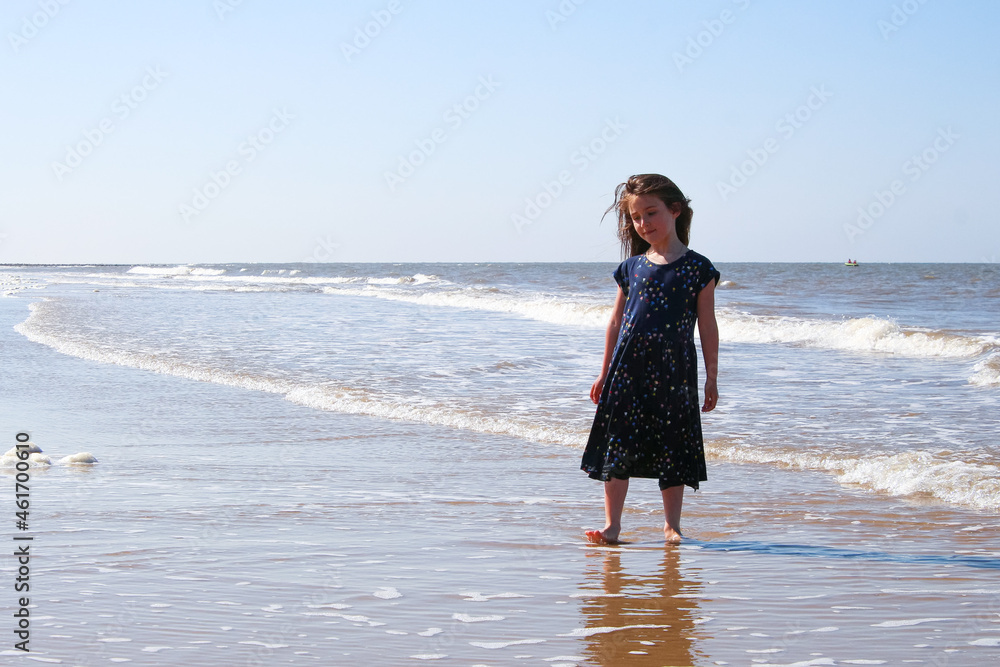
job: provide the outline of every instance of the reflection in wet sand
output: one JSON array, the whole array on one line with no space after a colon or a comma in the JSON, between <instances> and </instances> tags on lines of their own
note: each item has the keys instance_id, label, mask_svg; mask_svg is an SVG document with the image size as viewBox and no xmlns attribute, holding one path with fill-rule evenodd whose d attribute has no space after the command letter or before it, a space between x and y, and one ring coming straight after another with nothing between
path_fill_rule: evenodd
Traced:
<instances>
[{"instance_id":1,"label":"reflection in wet sand","mask_svg":"<svg viewBox=\"0 0 1000 667\"><path fill-rule=\"evenodd\" d=\"M587 647L583 652L597 665L692 665L695 659L692 634L697 603L696 598L702 587L701 583L682 579L679 567L680 549L667 547L660 556L656 551L639 550L597 549L589 552L587 568L588 584L584 591L587 601L581 608L586 626L581 634L586 636Z\"/></svg>"}]
</instances>

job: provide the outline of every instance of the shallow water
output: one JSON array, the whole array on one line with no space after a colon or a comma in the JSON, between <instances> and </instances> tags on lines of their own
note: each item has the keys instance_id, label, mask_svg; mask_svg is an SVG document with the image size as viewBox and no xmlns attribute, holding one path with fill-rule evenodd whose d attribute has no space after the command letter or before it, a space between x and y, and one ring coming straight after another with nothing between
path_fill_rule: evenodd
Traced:
<instances>
[{"instance_id":1,"label":"shallow water","mask_svg":"<svg viewBox=\"0 0 1000 667\"><path fill-rule=\"evenodd\" d=\"M709 444L709 481L685 499L685 545L663 547L659 493L653 480L633 481L621 548L587 546L580 534L601 519L600 487L578 471L579 447L593 409L584 396L600 354L600 317L606 298L600 277L564 265L550 268L550 279L485 278L485 269L324 267L326 283L253 292L269 274L215 288L210 280L170 278L115 268L6 270L47 286L0 299L0 391L6 432L28 431L51 458L92 451L100 464L32 468L33 549L32 656L69 664L354 664L363 658L379 665L431 660L452 664L887 664L980 665L1000 659L1000 585L995 456L995 385L971 383L972 367L995 352L953 357L823 348L822 341L723 343L723 405L705 421ZM376 295L327 293L335 278L390 278L439 275L467 298L472 284L499 290L514 311L421 304L419 294L381 295L434 281L374 284ZM531 312L543 290L569 290L573 322ZM963 322L960 344L996 335L985 324ZM763 288L755 306L792 318ZM888 315L861 308L813 320ZM898 311L900 336L916 324ZM740 281L739 267L721 267L724 277ZM786 331L766 320L759 329Z\"/></svg>"}]
</instances>

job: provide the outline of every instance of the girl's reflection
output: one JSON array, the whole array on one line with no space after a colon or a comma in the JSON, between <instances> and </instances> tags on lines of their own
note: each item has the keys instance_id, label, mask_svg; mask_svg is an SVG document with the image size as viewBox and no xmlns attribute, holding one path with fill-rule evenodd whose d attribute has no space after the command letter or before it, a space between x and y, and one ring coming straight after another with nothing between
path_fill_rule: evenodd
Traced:
<instances>
[{"instance_id":1,"label":"girl's reflection","mask_svg":"<svg viewBox=\"0 0 1000 667\"><path fill-rule=\"evenodd\" d=\"M585 654L600 665L691 665L695 659L692 636L697 605L696 597L702 588L701 583L683 580L679 571L680 549L668 548L662 552L660 567L650 572L641 571L648 568L653 551L597 549L588 552L587 574L591 584L585 592L594 593L582 607L587 634ZM623 555L628 567L622 565Z\"/></svg>"}]
</instances>

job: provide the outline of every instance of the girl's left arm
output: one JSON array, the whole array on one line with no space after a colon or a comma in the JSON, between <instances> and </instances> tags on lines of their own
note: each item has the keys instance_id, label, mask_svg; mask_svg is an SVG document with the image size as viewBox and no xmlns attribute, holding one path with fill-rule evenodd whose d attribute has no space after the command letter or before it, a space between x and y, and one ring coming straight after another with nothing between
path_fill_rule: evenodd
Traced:
<instances>
[{"instance_id":1,"label":"girl's left arm","mask_svg":"<svg viewBox=\"0 0 1000 667\"><path fill-rule=\"evenodd\" d=\"M709 412L716 407L718 400L718 390L717 386L718 364L719 332L714 309L714 300L715 280L710 280L708 284L699 292L697 300L697 319L706 372L706 379L702 412Z\"/></svg>"}]
</instances>

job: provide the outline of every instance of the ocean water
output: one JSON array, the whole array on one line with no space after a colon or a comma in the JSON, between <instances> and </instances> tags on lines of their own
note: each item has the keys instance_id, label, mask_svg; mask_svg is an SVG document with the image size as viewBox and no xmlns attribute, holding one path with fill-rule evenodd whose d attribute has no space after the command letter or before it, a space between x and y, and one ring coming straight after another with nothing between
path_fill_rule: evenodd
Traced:
<instances>
[{"instance_id":1,"label":"ocean water","mask_svg":"<svg viewBox=\"0 0 1000 667\"><path fill-rule=\"evenodd\" d=\"M538 444L577 447L585 441L594 409L585 394L599 369L602 337L615 289L605 264L453 265L360 265L74 267L19 269L22 280L36 281L30 315L15 328L25 337L73 356L282 395L287 400L318 409L522 437ZM720 408L705 419L710 454L713 458L826 471L843 481L894 495L911 495L1000 512L1000 443L996 437L1000 384L1000 269L995 265L871 265L860 267L784 264L725 264L716 305L721 337Z\"/></svg>"},{"instance_id":2,"label":"ocean water","mask_svg":"<svg viewBox=\"0 0 1000 667\"><path fill-rule=\"evenodd\" d=\"M1000 656L1000 527L1000 265L916 265L722 264L716 307L721 339L719 408L703 417L710 479L685 501L686 544L676 550L657 543L659 495L637 483L629 498L623 548L601 549L581 544L580 530L601 523L600 488L577 469L595 407L586 396L601 364L604 329L614 297L613 264L224 264L189 266L8 266L1 269L4 418L8 432L27 431L54 463L34 465L42 573L34 640L47 660L79 664L350 664L364 654L383 664L431 659L476 664L668 664L884 664L906 659L935 664L980 664ZM99 464L61 463L63 456L87 451Z\"/></svg>"}]
</instances>

